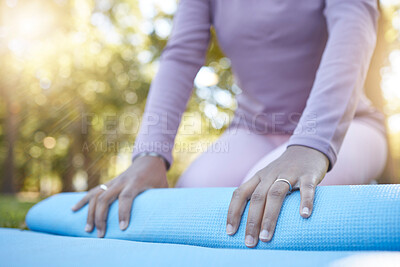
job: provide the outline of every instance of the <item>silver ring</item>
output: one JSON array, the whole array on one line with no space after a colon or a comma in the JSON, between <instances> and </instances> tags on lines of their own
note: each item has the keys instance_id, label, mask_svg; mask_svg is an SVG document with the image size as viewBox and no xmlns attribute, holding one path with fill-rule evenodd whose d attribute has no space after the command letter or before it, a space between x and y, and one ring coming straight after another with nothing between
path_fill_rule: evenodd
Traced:
<instances>
[{"instance_id":1,"label":"silver ring","mask_svg":"<svg viewBox=\"0 0 400 267\"><path fill-rule=\"evenodd\" d=\"M100 186L100 190L101 189L105 191L109 188L104 184L101 184Z\"/></svg>"},{"instance_id":2,"label":"silver ring","mask_svg":"<svg viewBox=\"0 0 400 267\"><path fill-rule=\"evenodd\" d=\"M280 178L280 179L275 180L274 184L275 182L279 182L279 181L287 183L289 186L289 193L291 193L293 188L291 184L288 180Z\"/></svg>"}]
</instances>

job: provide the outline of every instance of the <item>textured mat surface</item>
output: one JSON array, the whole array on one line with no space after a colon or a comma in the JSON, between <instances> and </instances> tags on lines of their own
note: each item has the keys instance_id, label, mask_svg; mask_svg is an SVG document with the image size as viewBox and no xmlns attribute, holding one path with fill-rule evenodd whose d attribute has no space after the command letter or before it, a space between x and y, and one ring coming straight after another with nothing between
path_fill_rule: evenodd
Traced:
<instances>
[{"instance_id":1,"label":"textured mat surface","mask_svg":"<svg viewBox=\"0 0 400 267\"><path fill-rule=\"evenodd\" d=\"M343 262L350 261L351 265L344 265L354 267L354 256L358 262L366 257L379 255L386 260L386 266L395 266L399 261L400 253L389 252L383 253L337 252L308 252L294 251L219 249L173 244L163 244L106 239L81 238L52 235L28 231L0 228L0 266L55 266L59 267L66 266L192 266L271 266L343 266ZM378 262L382 264L382 259Z\"/></svg>"},{"instance_id":2,"label":"textured mat surface","mask_svg":"<svg viewBox=\"0 0 400 267\"><path fill-rule=\"evenodd\" d=\"M314 212L309 219L303 219L299 214L300 194L296 192L288 196L283 206L274 237L270 243L259 242L257 249L310 250L400 250L400 185L365 185L361 186L339 186L317 187ZM187 244L215 248L246 248L244 244L244 232L248 205L238 232L233 237L225 234L226 215L232 193L235 188L191 188L189 189L151 189L139 195L134 202L130 225L126 231L121 231L118 226L118 202L112 205L109 214L106 238L162 243ZM33 207L25 219L30 230L67 236L96 237L96 232L89 234L84 231L88 206L75 213L69 209L86 193L62 193L44 200Z\"/></svg>"}]
</instances>

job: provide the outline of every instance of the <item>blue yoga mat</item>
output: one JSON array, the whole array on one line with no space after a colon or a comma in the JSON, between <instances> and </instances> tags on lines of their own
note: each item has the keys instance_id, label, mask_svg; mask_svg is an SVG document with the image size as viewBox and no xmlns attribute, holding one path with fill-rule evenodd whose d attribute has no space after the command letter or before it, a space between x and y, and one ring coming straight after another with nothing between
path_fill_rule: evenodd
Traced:
<instances>
[{"instance_id":1,"label":"blue yoga mat","mask_svg":"<svg viewBox=\"0 0 400 267\"><path fill-rule=\"evenodd\" d=\"M303 219L299 214L300 195L297 191L288 196L284 203L273 239L268 243L259 242L256 249L304 250L400 250L400 185L361 185L357 186L321 186L317 188L314 211L310 219ZM106 238L160 243L186 244L214 248L237 248L248 249L244 244L244 234L248 205L238 232L233 236L228 236L225 232L227 210L234 188L192 188L174 189L151 189L141 194L135 199L132 209L131 222L127 230L121 231L118 225L118 201L114 202L110 208ZM84 231L87 213L87 206L75 213L69 209L86 193L61 193L46 199L31 208L25 219L30 230L61 235L83 237L96 237L96 232L88 233Z\"/></svg>"},{"instance_id":2,"label":"blue yoga mat","mask_svg":"<svg viewBox=\"0 0 400 267\"><path fill-rule=\"evenodd\" d=\"M396 266L400 259L400 252L384 252L312 251L262 250L217 249L175 244L162 244L109 239L80 238L52 235L34 232L0 228L0 266L55 266L59 267L68 266L121 266L186 266L194 267L201 266L281 266L294 266L298 267L325 266L365 266L365 262L371 264L371 257L376 263L368 266Z\"/></svg>"}]
</instances>

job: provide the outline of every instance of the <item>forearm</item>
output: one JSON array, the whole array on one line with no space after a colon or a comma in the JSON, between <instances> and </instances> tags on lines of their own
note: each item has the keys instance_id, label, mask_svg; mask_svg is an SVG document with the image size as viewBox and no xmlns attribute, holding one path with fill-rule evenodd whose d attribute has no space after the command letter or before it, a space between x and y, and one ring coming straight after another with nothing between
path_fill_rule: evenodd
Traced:
<instances>
[{"instance_id":1,"label":"forearm","mask_svg":"<svg viewBox=\"0 0 400 267\"><path fill-rule=\"evenodd\" d=\"M329 34L328 40L315 80L314 84L305 109L294 134L289 141L289 145L304 145L321 151L329 158L330 164L329 171L336 162L336 157L348 128L353 118L363 87L369 64L376 43L376 28L378 13L375 1L370 0L345 1L341 0L329 0L325 12Z\"/></svg>"},{"instance_id":2,"label":"forearm","mask_svg":"<svg viewBox=\"0 0 400 267\"><path fill-rule=\"evenodd\" d=\"M182 115L185 110L192 91L194 78L204 62L210 39L210 34L211 20L208 0L181 0L174 18L172 33L161 55L159 69L151 84L143 118L139 132L136 139L133 154L133 158L138 154L145 151L151 151L156 152L163 156L171 165L173 161L172 152L175 138L181 119Z\"/></svg>"}]
</instances>

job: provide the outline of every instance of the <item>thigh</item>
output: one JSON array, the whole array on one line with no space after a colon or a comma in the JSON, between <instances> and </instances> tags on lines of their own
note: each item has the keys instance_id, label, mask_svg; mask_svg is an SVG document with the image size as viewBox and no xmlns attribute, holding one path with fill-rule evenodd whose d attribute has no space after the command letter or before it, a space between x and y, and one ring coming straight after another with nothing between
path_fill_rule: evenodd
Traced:
<instances>
[{"instance_id":1,"label":"thigh","mask_svg":"<svg viewBox=\"0 0 400 267\"><path fill-rule=\"evenodd\" d=\"M320 185L340 185L363 184L367 184L378 178L384 170L387 158L387 141L385 136L378 130L366 123L355 119L350 125L342 144L342 145L337 157L337 161L335 165L329 173L328 172Z\"/></svg>"},{"instance_id":2,"label":"thigh","mask_svg":"<svg viewBox=\"0 0 400 267\"><path fill-rule=\"evenodd\" d=\"M241 181L241 185L247 181L251 178L256 174L256 172L265 167L278 158L283 154L286 149L288 140L289 140L290 136L291 135L282 135L279 140L280 141L276 148L266 154L257 161L249 170L244 177L245 178Z\"/></svg>"},{"instance_id":3,"label":"thigh","mask_svg":"<svg viewBox=\"0 0 400 267\"><path fill-rule=\"evenodd\" d=\"M337 162L330 172L327 173L320 185L338 185L367 184L373 182L383 172L387 159L387 142L386 138L383 134L373 127L364 122L355 119L350 125L343 142L337 157ZM287 142L285 142L259 160L249 171L242 182L243 183L250 179L257 171L265 167L280 156L286 150Z\"/></svg>"},{"instance_id":4,"label":"thigh","mask_svg":"<svg viewBox=\"0 0 400 267\"><path fill-rule=\"evenodd\" d=\"M232 129L227 129L216 142L212 145L204 152L197 157L182 174L177 182L176 187L238 187L248 171L265 153L274 149L277 145L275 136L261 135L244 128L234 128Z\"/></svg>"}]
</instances>

